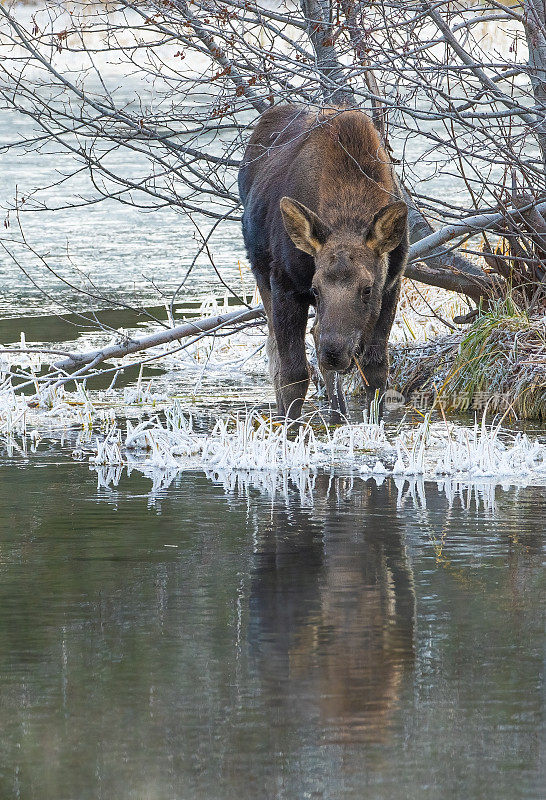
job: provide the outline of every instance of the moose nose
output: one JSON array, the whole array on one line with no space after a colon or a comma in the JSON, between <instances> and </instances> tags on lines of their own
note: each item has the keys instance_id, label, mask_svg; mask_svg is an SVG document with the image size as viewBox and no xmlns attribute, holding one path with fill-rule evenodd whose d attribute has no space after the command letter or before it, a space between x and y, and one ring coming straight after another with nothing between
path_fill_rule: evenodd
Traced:
<instances>
[{"instance_id":1,"label":"moose nose","mask_svg":"<svg viewBox=\"0 0 546 800\"><path fill-rule=\"evenodd\" d=\"M344 371L350 367L351 359L350 348L346 342L338 339L329 338L323 340L320 344L319 359L322 367L329 370Z\"/></svg>"}]
</instances>

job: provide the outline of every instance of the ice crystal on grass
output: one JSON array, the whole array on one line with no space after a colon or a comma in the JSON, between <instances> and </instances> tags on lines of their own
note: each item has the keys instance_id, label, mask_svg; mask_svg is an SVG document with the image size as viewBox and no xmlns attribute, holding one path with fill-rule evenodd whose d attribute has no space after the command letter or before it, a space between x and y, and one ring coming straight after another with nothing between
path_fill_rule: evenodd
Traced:
<instances>
[{"instance_id":1,"label":"ice crystal on grass","mask_svg":"<svg viewBox=\"0 0 546 800\"><path fill-rule=\"evenodd\" d=\"M124 405L149 405L154 406L158 403L163 402L167 400L167 395L155 392L152 388L152 379L146 383L143 380L143 366L141 365L136 385L127 387L123 391L123 401Z\"/></svg>"},{"instance_id":2,"label":"ice crystal on grass","mask_svg":"<svg viewBox=\"0 0 546 800\"><path fill-rule=\"evenodd\" d=\"M114 424L107 432L103 439L95 439L96 445L96 453L89 458L91 463L102 466L111 466L120 465L124 463L122 451L122 435L120 430Z\"/></svg>"},{"instance_id":3,"label":"ice crystal on grass","mask_svg":"<svg viewBox=\"0 0 546 800\"><path fill-rule=\"evenodd\" d=\"M265 419L255 412L245 415L237 415L226 420L219 419L206 442L202 452L203 460L208 466L218 469L259 470L282 470L298 468L308 469L318 464L321 460L317 441L313 428L309 425L299 426L295 428L289 425L276 423L269 419Z\"/></svg>"},{"instance_id":4,"label":"ice crystal on grass","mask_svg":"<svg viewBox=\"0 0 546 800\"><path fill-rule=\"evenodd\" d=\"M380 480L391 474L396 478L438 480L451 478L478 482L546 480L546 445L523 434L510 434L502 428L500 422L487 426L485 419L469 428L446 423L432 423L429 415L414 428L405 428L391 442L383 424L376 421L341 425L333 431L317 425L316 419L296 425L280 423L255 411L219 418L208 433L197 432L191 415L176 404L166 411L164 422L157 415L136 425L127 420L125 434L113 424L102 439L97 439L91 463L95 465L114 466L126 465L147 475L159 491L173 480L162 474L197 468L218 476L225 483L276 487L275 492L289 478L294 484L296 475L305 476L324 468L358 469ZM273 477L262 477L269 472Z\"/></svg>"}]
</instances>

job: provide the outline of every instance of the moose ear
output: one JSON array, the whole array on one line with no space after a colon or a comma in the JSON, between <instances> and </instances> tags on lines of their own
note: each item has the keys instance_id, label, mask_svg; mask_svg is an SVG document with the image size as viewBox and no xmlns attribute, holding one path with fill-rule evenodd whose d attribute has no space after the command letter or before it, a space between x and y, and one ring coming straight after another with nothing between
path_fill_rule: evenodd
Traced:
<instances>
[{"instance_id":1,"label":"moose ear","mask_svg":"<svg viewBox=\"0 0 546 800\"><path fill-rule=\"evenodd\" d=\"M326 241L330 233L330 229L315 213L299 202L284 196L280 201L280 208L285 229L295 246L299 249L313 256L317 255Z\"/></svg>"},{"instance_id":2,"label":"moose ear","mask_svg":"<svg viewBox=\"0 0 546 800\"><path fill-rule=\"evenodd\" d=\"M396 201L386 206L376 213L370 227L366 237L366 245L380 254L388 253L393 250L402 240L407 222L407 206L405 202L401 201Z\"/></svg>"}]
</instances>

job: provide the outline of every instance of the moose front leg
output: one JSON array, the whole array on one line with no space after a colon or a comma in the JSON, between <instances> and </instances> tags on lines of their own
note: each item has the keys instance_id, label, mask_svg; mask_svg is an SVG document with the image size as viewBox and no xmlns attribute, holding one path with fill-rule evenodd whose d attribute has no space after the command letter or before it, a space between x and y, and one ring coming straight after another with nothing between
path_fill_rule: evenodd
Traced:
<instances>
[{"instance_id":1,"label":"moose front leg","mask_svg":"<svg viewBox=\"0 0 546 800\"><path fill-rule=\"evenodd\" d=\"M345 396L342 384L342 379L338 372L330 370L321 370L319 363L318 366L319 372L325 386L328 399L331 409L331 423L338 424L346 419L347 412L347 408ZM318 363L319 344L319 321L317 315L311 331L314 339Z\"/></svg>"},{"instance_id":2,"label":"moose front leg","mask_svg":"<svg viewBox=\"0 0 546 800\"><path fill-rule=\"evenodd\" d=\"M366 394L366 403L368 407L378 393L380 400L385 391L388 376L389 366L387 343L381 343L377 342L371 346L360 360L363 372L367 381L365 388ZM379 406L382 408L382 401Z\"/></svg>"},{"instance_id":3,"label":"moose front leg","mask_svg":"<svg viewBox=\"0 0 546 800\"><path fill-rule=\"evenodd\" d=\"M380 397L384 394L388 378L389 370L388 342L397 307L401 283L398 279L384 295L380 313L374 327L370 341L360 360L364 374L368 383L366 387L367 404L373 400L377 390Z\"/></svg>"},{"instance_id":4,"label":"moose front leg","mask_svg":"<svg viewBox=\"0 0 546 800\"><path fill-rule=\"evenodd\" d=\"M305 341L309 304L301 300L295 292L287 291L281 287L275 286L272 281L272 325L276 346L277 363L276 386L278 413L291 419L296 419L301 416L302 407L307 393L310 379L305 347Z\"/></svg>"},{"instance_id":5,"label":"moose front leg","mask_svg":"<svg viewBox=\"0 0 546 800\"><path fill-rule=\"evenodd\" d=\"M268 335L266 349L270 376L274 387L276 396L277 412L281 417L285 415L284 405L282 396L280 378L280 363L277 343L273 326L272 299L271 289L269 279L257 272L256 279L261 298L265 309L268 328Z\"/></svg>"}]
</instances>

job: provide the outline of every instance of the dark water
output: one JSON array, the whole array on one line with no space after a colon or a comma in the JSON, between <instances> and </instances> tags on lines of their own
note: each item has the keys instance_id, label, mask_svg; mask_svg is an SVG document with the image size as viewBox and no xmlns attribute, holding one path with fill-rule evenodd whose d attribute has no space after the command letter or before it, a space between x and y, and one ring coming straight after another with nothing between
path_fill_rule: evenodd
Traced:
<instances>
[{"instance_id":1,"label":"dark water","mask_svg":"<svg viewBox=\"0 0 546 800\"><path fill-rule=\"evenodd\" d=\"M149 500L149 479L125 476L116 491L96 493L96 477L86 466L49 454L31 462L0 466L0 728L0 798L160 800L184 798L422 798L544 798L541 758L542 678L544 635L542 561L546 489L500 490L486 502L449 502L436 486L428 483L401 501L395 483L316 477L312 501L290 486L274 498L253 488L230 494L200 473L186 474L154 503Z\"/></svg>"}]
</instances>

